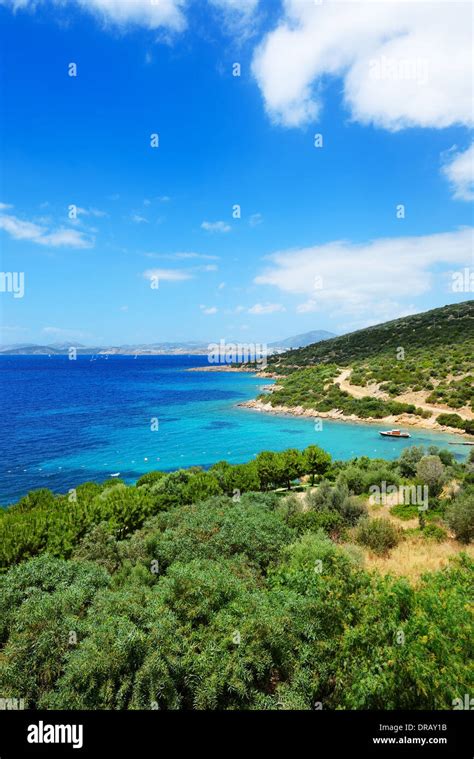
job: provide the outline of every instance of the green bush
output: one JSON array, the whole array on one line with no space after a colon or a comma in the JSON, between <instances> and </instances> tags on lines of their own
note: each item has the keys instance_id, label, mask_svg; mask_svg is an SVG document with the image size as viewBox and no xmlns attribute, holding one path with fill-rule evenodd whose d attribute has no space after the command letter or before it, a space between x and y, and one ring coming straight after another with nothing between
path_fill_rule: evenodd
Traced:
<instances>
[{"instance_id":1,"label":"green bush","mask_svg":"<svg viewBox=\"0 0 474 759\"><path fill-rule=\"evenodd\" d=\"M446 510L445 518L449 526L454 533L457 540L466 544L472 541L474 537L474 488L459 493Z\"/></svg>"},{"instance_id":2,"label":"green bush","mask_svg":"<svg viewBox=\"0 0 474 759\"><path fill-rule=\"evenodd\" d=\"M434 523L429 523L423 528L422 533L425 538L431 539L439 543L440 543L446 540L448 536L446 530Z\"/></svg>"},{"instance_id":3,"label":"green bush","mask_svg":"<svg viewBox=\"0 0 474 759\"><path fill-rule=\"evenodd\" d=\"M164 471L156 470L155 471L151 471L143 475L138 479L136 483L136 487L140 487L144 485L151 485L158 481L167 475Z\"/></svg>"},{"instance_id":4,"label":"green bush","mask_svg":"<svg viewBox=\"0 0 474 759\"><path fill-rule=\"evenodd\" d=\"M402 535L401 530L394 525L388 519L382 518L377 519L366 519L361 521L356 531L356 541L372 550L376 554L382 555L386 554L399 543Z\"/></svg>"},{"instance_id":5,"label":"green bush","mask_svg":"<svg viewBox=\"0 0 474 759\"><path fill-rule=\"evenodd\" d=\"M327 534L334 537L339 536L343 533L345 525L342 515L335 511L325 510L323 511L309 511L297 513L288 518L288 526L296 530L299 535L309 530L315 532L322 530Z\"/></svg>"},{"instance_id":6,"label":"green bush","mask_svg":"<svg viewBox=\"0 0 474 759\"><path fill-rule=\"evenodd\" d=\"M420 459L416 467L416 475L421 484L428 486L430 495L437 496L440 492L445 479L445 467L439 456L435 455L427 455Z\"/></svg>"}]
</instances>

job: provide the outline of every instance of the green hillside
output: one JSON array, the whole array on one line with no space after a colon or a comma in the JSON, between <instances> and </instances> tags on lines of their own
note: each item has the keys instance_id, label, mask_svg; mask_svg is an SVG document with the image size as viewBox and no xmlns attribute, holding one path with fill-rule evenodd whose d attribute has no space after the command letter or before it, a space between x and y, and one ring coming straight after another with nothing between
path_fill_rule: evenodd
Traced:
<instances>
[{"instance_id":1,"label":"green hillside","mask_svg":"<svg viewBox=\"0 0 474 759\"><path fill-rule=\"evenodd\" d=\"M474 407L473 367L474 345L474 300L447 306L364 329L270 358L266 371L283 377L278 383L279 387L269 398L272 405L300 406L326 411L336 408L347 414L355 414L362 418L379 418L391 414L409 413L426 418L432 417L435 412L423 407L429 405L443 406L456 415L440 419L440 423L474 432L474 424L470 412ZM367 389L367 397L355 397L341 389L336 382L342 368L350 368L350 384ZM406 394L416 394L416 399L407 401Z\"/></svg>"},{"instance_id":2,"label":"green hillside","mask_svg":"<svg viewBox=\"0 0 474 759\"><path fill-rule=\"evenodd\" d=\"M407 351L454 349L459 348L460 360L464 363L470 362L472 369L474 337L474 299L461 303L447 306L395 320L350 333L302 348L286 352L282 355L269 358L269 365L272 371L296 366L303 367L317 363L335 363L341 365L347 365L380 356L390 356L396 359L396 350L400 345ZM467 346L471 346L471 352L466 352Z\"/></svg>"}]
</instances>

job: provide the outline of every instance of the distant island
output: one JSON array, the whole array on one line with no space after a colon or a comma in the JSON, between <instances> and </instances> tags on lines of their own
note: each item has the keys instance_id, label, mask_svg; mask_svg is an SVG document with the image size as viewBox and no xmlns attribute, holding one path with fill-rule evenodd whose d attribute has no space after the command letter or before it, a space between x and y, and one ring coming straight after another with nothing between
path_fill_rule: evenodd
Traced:
<instances>
[{"instance_id":1,"label":"distant island","mask_svg":"<svg viewBox=\"0 0 474 759\"><path fill-rule=\"evenodd\" d=\"M177 355L207 355L211 341L205 342L196 341L176 342L160 342L148 344L130 344L107 346L89 346L73 342L54 343L43 345L25 343L0 346L0 355L67 355L71 348L75 348L77 354L84 355ZM333 333L322 330L313 331L276 341L268 344L268 354L281 353L286 350L304 347L320 341L335 337Z\"/></svg>"},{"instance_id":2,"label":"distant island","mask_svg":"<svg viewBox=\"0 0 474 759\"><path fill-rule=\"evenodd\" d=\"M304 347L336 337L334 333L323 330L314 330L278 341L276 341L269 343L268 347L271 353L280 353L285 351Z\"/></svg>"}]
</instances>

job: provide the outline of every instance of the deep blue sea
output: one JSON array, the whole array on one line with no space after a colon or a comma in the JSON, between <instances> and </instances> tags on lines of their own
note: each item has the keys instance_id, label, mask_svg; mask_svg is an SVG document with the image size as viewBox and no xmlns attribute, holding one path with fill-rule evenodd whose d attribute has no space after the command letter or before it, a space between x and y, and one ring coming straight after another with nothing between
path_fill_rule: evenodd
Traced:
<instances>
[{"instance_id":1,"label":"deep blue sea","mask_svg":"<svg viewBox=\"0 0 474 759\"><path fill-rule=\"evenodd\" d=\"M187 368L208 365L207 356L96 356L78 356L75 362L65 356L0 356L0 407L2 426L0 449L0 503L4 505L15 501L30 489L48 487L57 492L64 492L86 480L101 481L119 472L121 478L131 482L150 469L168 470L195 465L209 466L222 458L234 463L247 461L264 449L276 450L318 444L340 460L362 455L395 459L405 445L460 443L458 436L414 430L410 440L393 441L379 437L378 426L324 421L322 431L315 430L314 420L271 415L237 407L237 402L254 398L268 382L248 373L186 372ZM468 448L459 445L449 447L460 459L467 455Z\"/></svg>"}]
</instances>

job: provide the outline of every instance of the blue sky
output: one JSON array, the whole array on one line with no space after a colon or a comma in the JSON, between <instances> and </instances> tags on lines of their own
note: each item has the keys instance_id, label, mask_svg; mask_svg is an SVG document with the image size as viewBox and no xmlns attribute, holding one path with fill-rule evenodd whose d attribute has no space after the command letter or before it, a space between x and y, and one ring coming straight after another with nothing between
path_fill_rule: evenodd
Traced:
<instances>
[{"instance_id":1,"label":"blue sky","mask_svg":"<svg viewBox=\"0 0 474 759\"><path fill-rule=\"evenodd\" d=\"M470 286L453 291L453 274L472 266L472 129L469 17L473 7L466 3L399 3L395 14L384 1L378 10L361 3L256 2L162 0L158 3L123 0L0 0L3 107L0 236L2 271L24 273L24 296L0 292L4 343L53 342L96 344L225 339L269 341L316 328L340 333L420 310L472 298ZM159 134L159 147L151 148L149 135ZM77 77L68 76L69 63L77 63ZM78 208L77 219L68 218L71 204ZM233 76L233 64L240 63L241 76ZM315 147L315 134L322 134L322 147ZM242 217L232 214L237 203Z\"/></svg>"}]
</instances>

